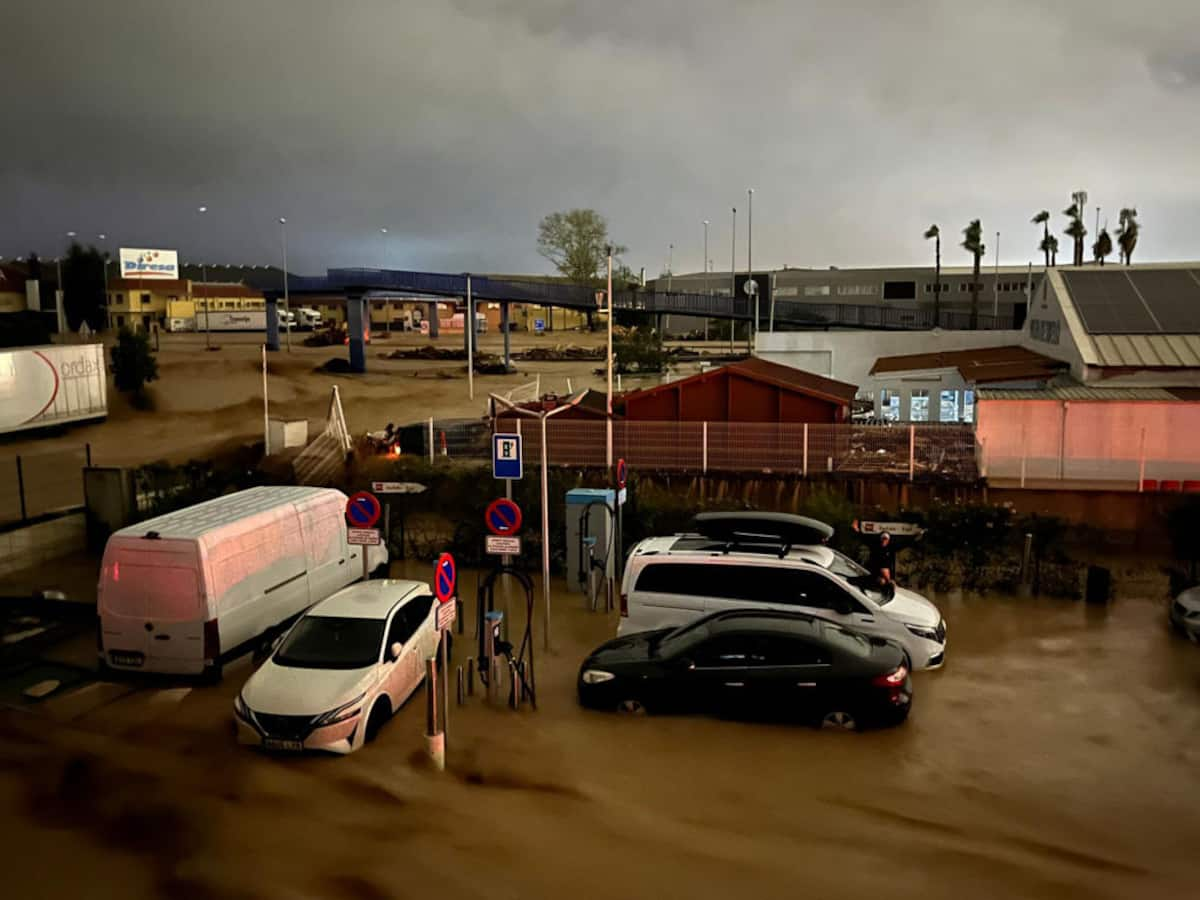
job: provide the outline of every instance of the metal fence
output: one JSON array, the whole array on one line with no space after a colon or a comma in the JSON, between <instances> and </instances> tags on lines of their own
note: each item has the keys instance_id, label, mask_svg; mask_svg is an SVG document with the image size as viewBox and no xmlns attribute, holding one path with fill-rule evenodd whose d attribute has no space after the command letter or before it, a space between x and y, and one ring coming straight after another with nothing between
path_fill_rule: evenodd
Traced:
<instances>
[{"instance_id":1,"label":"metal fence","mask_svg":"<svg viewBox=\"0 0 1200 900\"><path fill-rule=\"evenodd\" d=\"M0 461L0 525L27 521L59 512L81 508L84 503L82 468L91 464L91 445L79 447L33 454L22 454Z\"/></svg>"},{"instance_id":2,"label":"metal fence","mask_svg":"<svg viewBox=\"0 0 1200 900\"><path fill-rule=\"evenodd\" d=\"M613 426L614 455L641 469L686 472L784 472L805 476L822 474L873 475L912 480L934 478L968 483L978 478L974 433L971 425L837 425L713 422L614 421ZM606 462L606 423L602 420L550 419L546 423L548 461L552 465L577 466L604 466ZM496 431L523 434L526 464L537 464L541 451L541 425L535 418L499 417ZM485 423L476 423L476 437L459 445L458 458L490 459L489 431ZM456 456L452 448L444 456Z\"/></svg>"}]
</instances>

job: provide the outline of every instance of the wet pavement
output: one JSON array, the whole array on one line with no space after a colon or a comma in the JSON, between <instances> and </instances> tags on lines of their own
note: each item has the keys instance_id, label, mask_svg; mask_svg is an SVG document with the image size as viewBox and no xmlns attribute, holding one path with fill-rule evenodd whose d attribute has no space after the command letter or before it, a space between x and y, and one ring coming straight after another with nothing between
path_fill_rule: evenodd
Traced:
<instances>
[{"instance_id":1,"label":"wet pavement","mask_svg":"<svg viewBox=\"0 0 1200 900\"><path fill-rule=\"evenodd\" d=\"M1099 612L1078 603L993 598L937 599L949 626L949 655L945 670L915 675L915 706L908 724L886 732L845 734L699 718L625 718L580 710L574 700L574 675L585 652L615 631L615 616L586 612L579 596L555 594L553 653L537 657L539 710L491 711L478 699L451 709L446 774L430 773L422 764L423 695L416 695L366 750L347 758L270 757L235 746L230 725L232 701L251 668L233 666L220 686L98 683L0 716L0 859L15 876L13 896L346 897L563 897L1195 897L1200 828L1200 649L1167 632L1164 600L1128 597ZM464 660L471 641L459 638L454 656Z\"/></svg>"}]
</instances>

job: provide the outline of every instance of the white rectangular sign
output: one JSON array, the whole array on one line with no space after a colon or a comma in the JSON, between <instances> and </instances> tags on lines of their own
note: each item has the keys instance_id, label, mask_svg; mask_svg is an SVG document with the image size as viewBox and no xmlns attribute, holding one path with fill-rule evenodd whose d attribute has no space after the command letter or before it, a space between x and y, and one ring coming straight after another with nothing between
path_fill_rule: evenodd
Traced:
<instances>
[{"instance_id":1,"label":"white rectangular sign","mask_svg":"<svg viewBox=\"0 0 1200 900\"><path fill-rule=\"evenodd\" d=\"M381 535L379 530L373 528L369 529L349 528L347 532L347 539L349 545L370 546L379 545L381 542Z\"/></svg>"},{"instance_id":2,"label":"white rectangular sign","mask_svg":"<svg viewBox=\"0 0 1200 900\"><path fill-rule=\"evenodd\" d=\"M522 447L522 436L518 434L493 434L493 475L495 479L504 480L520 480L523 476Z\"/></svg>"},{"instance_id":3,"label":"white rectangular sign","mask_svg":"<svg viewBox=\"0 0 1200 900\"><path fill-rule=\"evenodd\" d=\"M859 523L861 532L865 534L875 534L885 532L898 536L903 535L907 536L924 534L924 530L912 523L863 521Z\"/></svg>"},{"instance_id":4,"label":"white rectangular sign","mask_svg":"<svg viewBox=\"0 0 1200 900\"><path fill-rule=\"evenodd\" d=\"M120 273L122 278L149 280L176 280L180 278L177 252L173 250L164 250L133 248L120 248Z\"/></svg>"},{"instance_id":5,"label":"white rectangular sign","mask_svg":"<svg viewBox=\"0 0 1200 900\"><path fill-rule=\"evenodd\" d=\"M622 506L626 503L627 499L627 488L623 487L619 489L617 496L617 500L618 506Z\"/></svg>"},{"instance_id":6,"label":"white rectangular sign","mask_svg":"<svg viewBox=\"0 0 1200 900\"><path fill-rule=\"evenodd\" d=\"M379 494L406 494L421 493L425 491L425 486L416 483L408 482L400 482L372 481L372 493Z\"/></svg>"},{"instance_id":7,"label":"white rectangular sign","mask_svg":"<svg viewBox=\"0 0 1200 900\"><path fill-rule=\"evenodd\" d=\"M457 604L456 600L452 598L449 602L438 604L437 613L437 631L447 631L456 620L457 614Z\"/></svg>"},{"instance_id":8,"label":"white rectangular sign","mask_svg":"<svg viewBox=\"0 0 1200 900\"><path fill-rule=\"evenodd\" d=\"M521 541L519 537L511 536L485 535L485 548L488 555L509 555L516 556L521 554Z\"/></svg>"}]
</instances>

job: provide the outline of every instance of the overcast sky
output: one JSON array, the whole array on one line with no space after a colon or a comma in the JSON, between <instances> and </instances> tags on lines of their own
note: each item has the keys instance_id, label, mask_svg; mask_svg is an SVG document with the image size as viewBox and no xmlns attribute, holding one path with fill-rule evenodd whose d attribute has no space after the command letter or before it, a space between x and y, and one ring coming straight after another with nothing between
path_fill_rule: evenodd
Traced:
<instances>
[{"instance_id":1,"label":"overcast sky","mask_svg":"<svg viewBox=\"0 0 1200 900\"><path fill-rule=\"evenodd\" d=\"M1089 190L1088 231L1098 204L1114 229L1120 206L1136 205L1142 222L1141 261L1200 257L1200 1L1154 0L1120 4L1081 0L994 0L988 4L915 0L729 0L342 0L83 0L2 0L0 256L59 253L67 230L109 234L109 245L179 248L185 259L279 263L279 215L287 216L291 269L314 274L335 265L381 265L438 271L549 272L535 248L537 222L547 212L579 206L600 210L633 266L658 275L673 243L676 273L702 268L704 218L711 219L709 256L728 270L731 206L738 207L738 266L746 265L746 187L755 187L753 257L756 267L924 264L933 256L921 233L933 221L954 238L970 218L981 217L991 264L997 230L1002 263L1023 263L1035 255L1034 211L1049 208L1060 233L1072 189ZM946 248L947 264L968 263L966 251Z\"/></svg>"}]
</instances>

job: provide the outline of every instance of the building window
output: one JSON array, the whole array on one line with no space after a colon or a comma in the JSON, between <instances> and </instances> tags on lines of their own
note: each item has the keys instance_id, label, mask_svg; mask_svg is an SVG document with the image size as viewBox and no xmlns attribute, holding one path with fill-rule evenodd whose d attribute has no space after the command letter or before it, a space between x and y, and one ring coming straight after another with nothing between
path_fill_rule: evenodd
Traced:
<instances>
[{"instance_id":1,"label":"building window","mask_svg":"<svg viewBox=\"0 0 1200 900\"><path fill-rule=\"evenodd\" d=\"M144 305L151 303L151 295L148 293L142 293L140 296L141 303Z\"/></svg>"},{"instance_id":2,"label":"building window","mask_svg":"<svg viewBox=\"0 0 1200 900\"><path fill-rule=\"evenodd\" d=\"M958 406L958 390L942 390L940 393L940 411L939 421L946 422L957 422L959 419Z\"/></svg>"},{"instance_id":3,"label":"building window","mask_svg":"<svg viewBox=\"0 0 1200 900\"><path fill-rule=\"evenodd\" d=\"M880 416L883 421L888 421L892 422L899 421L900 417L900 392L889 389L882 389L880 392Z\"/></svg>"},{"instance_id":4,"label":"building window","mask_svg":"<svg viewBox=\"0 0 1200 900\"><path fill-rule=\"evenodd\" d=\"M804 287L804 296L830 296L830 285L810 285Z\"/></svg>"},{"instance_id":5,"label":"building window","mask_svg":"<svg viewBox=\"0 0 1200 900\"><path fill-rule=\"evenodd\" d=\"M1059 344L1060 338L1060 322L1053 320L1044 320L1032 319L1030 325L1030 332L1033 340L1055 345Z\"/></svg>"},{"instance_id":6,"label":"building window","mask_svg":"<svg viewBox=\"0 0 1200 900\"><path fill-rule=\"evenodd\" d=\"M962 421L968 423L974 423L974 410L975 402L973 390L965 390L963 393L963 412Z\"/></svg>"},{"instance_id":7,"label":"building window","mask_svg":"<svg viewBox=\"0 0 1200 900\"><path fill-rule=\"evenodd\" d=\"M839 296L867 296L876 294L875 287L871 285L838 285L837 292Z\"/></svg>"},{"instance_id":8,"label":"building window","mask_svg":"<svg viewBox=\"0 0 1200 900\"><path fill-rule=\"evenodd\" d=\"M913 281L885 281L883 287L883 299L888 300L916 299L916 283Z\"/></svg>"},{"instance_id":9,"label":"building window","mask_svg":"<svg viewBox=\"0 0 1200 900\"><path fill-rule=\"evenodd\" d=\"M929 419L929 389L916 389L911 391L910 398L910 421L917 422L927 422Z\"/></svg>"}]
</instances>

